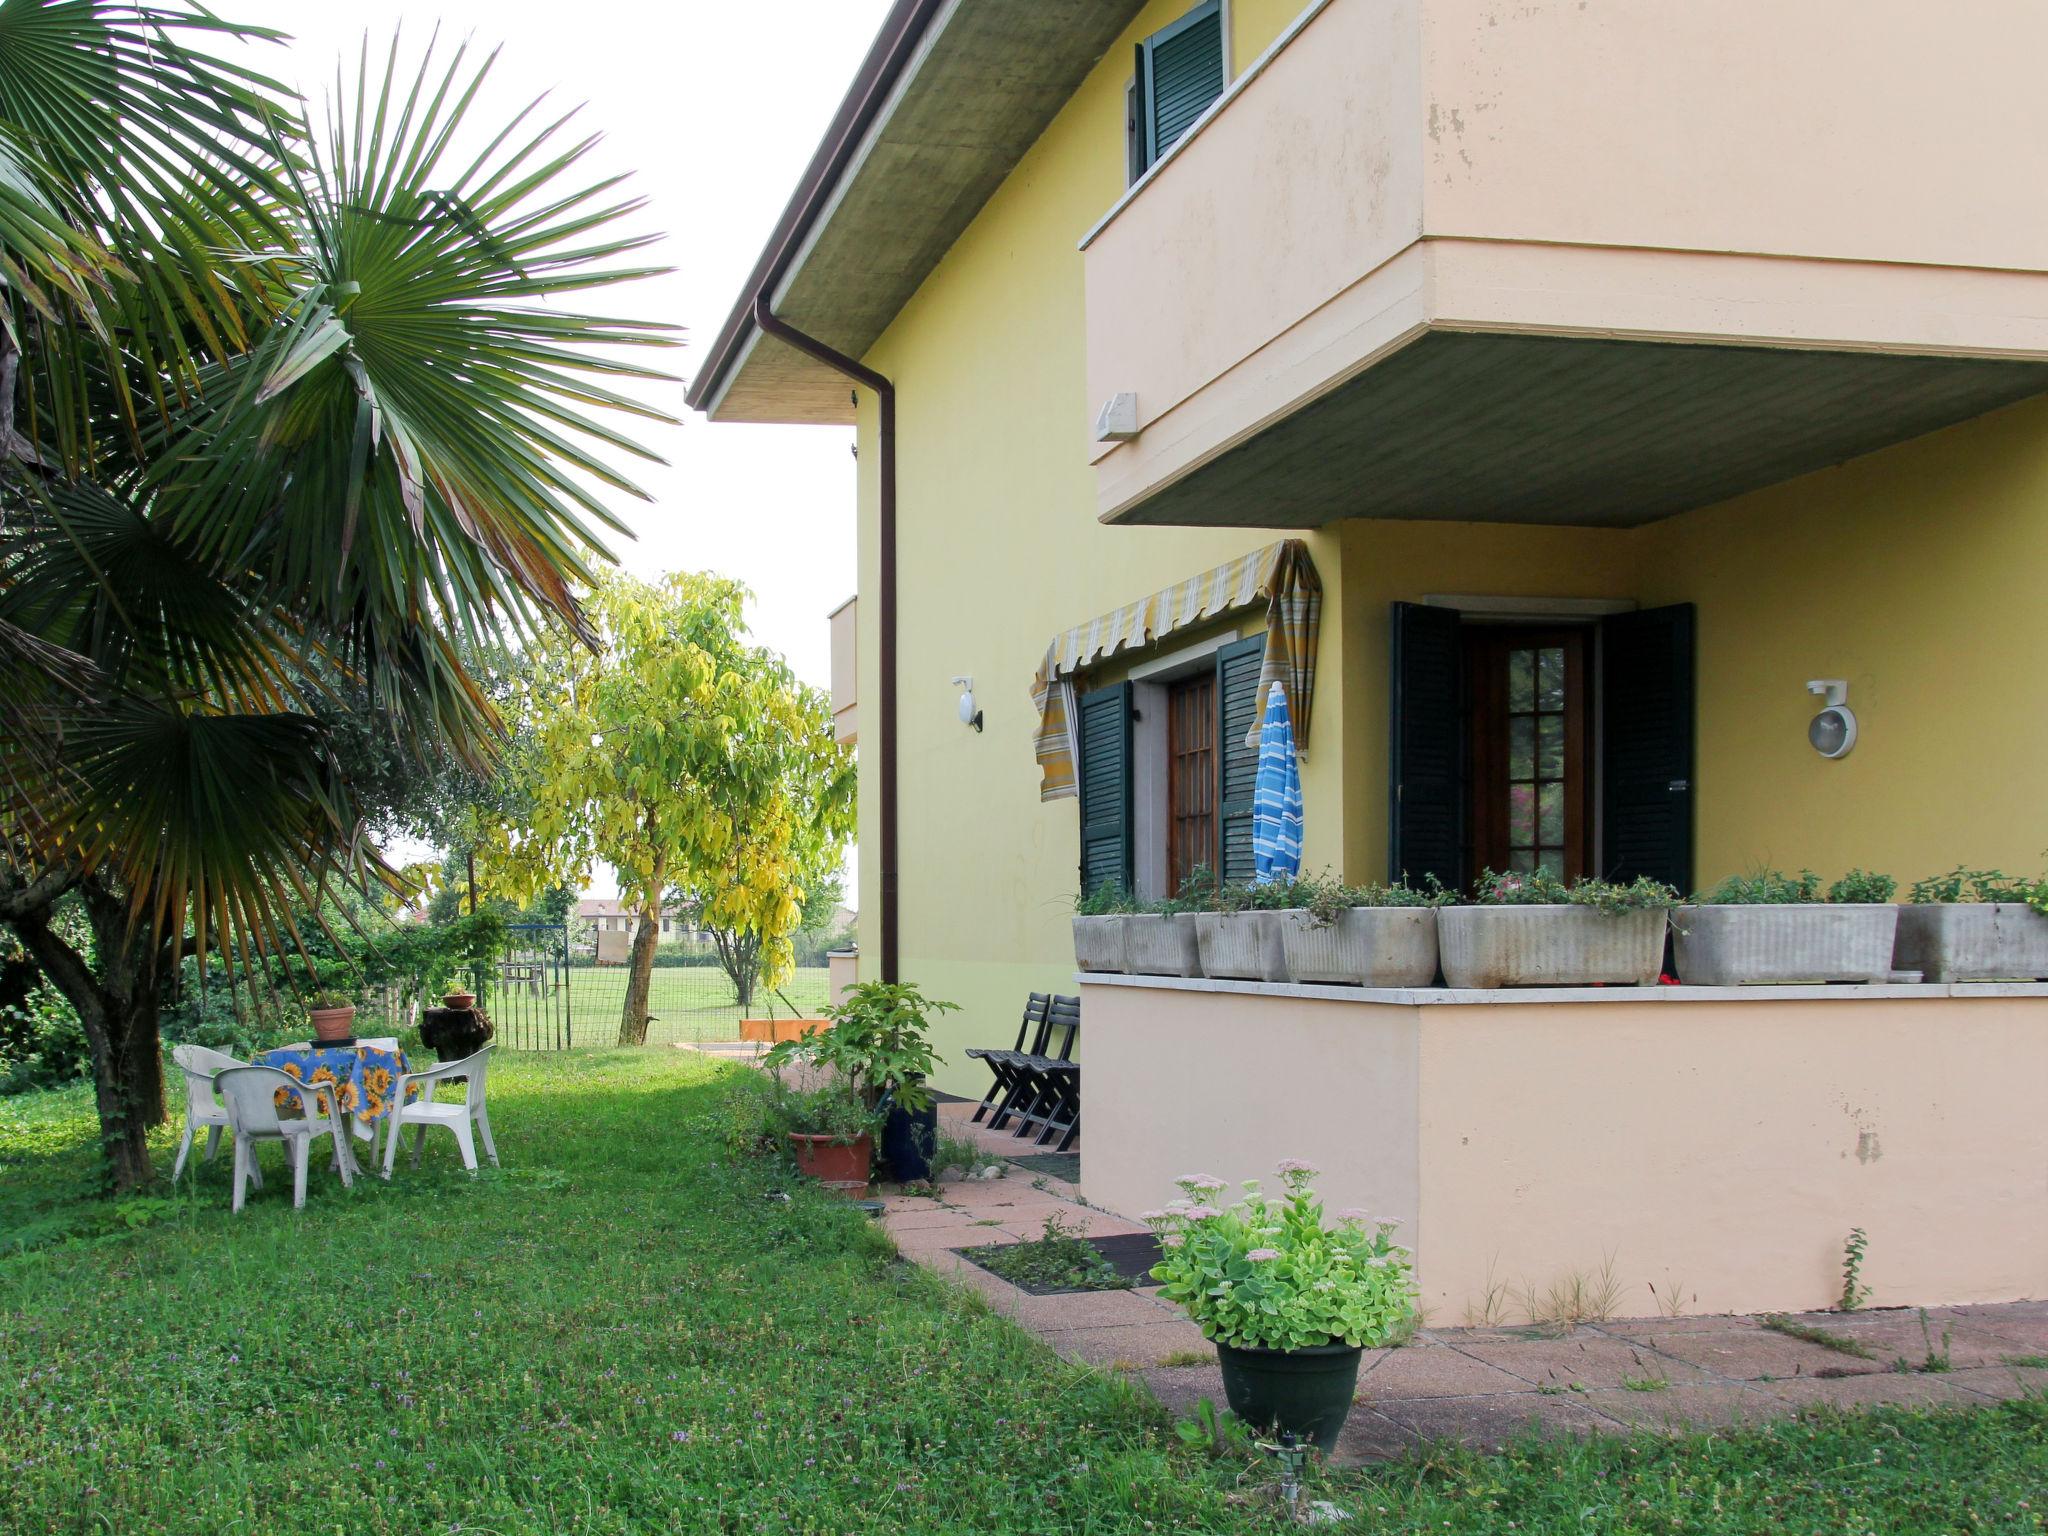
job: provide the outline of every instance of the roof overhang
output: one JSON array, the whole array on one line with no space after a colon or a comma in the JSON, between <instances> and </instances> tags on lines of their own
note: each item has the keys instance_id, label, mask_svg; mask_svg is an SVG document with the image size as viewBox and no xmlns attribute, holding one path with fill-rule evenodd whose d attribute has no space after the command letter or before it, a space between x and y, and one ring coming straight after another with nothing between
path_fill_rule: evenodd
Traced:
<instances>
[{"instance_id":1,"label":"roof overhang","mask_svg":"<svg viewBox=\"0 0 2048 1536\"><path fill-rule=\"evenodd\" d=\"M1140 9L1142 0L898 0L689 389L688 404L720 421L846 424L854 419L848 385L839 373L758 330L752 318L756 296L765 293L776 316L840 352L859 359L871 347Z\"/></svg>"}]
</instances>

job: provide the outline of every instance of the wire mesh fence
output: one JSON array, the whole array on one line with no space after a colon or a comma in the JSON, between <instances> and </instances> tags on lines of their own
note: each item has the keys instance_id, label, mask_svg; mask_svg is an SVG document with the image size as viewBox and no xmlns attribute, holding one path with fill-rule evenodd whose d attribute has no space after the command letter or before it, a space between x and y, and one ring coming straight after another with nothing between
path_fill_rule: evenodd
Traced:
<instances>
[{"instance_id":1,"label":"wire mesh fence","mask_svg":"<svg viewBox=\"0 0 2048 1536\"><path fill-rule=\"evenodd\" d=\"M739 1040L741 1018L819 1017L829 995L826 967L800 968L777 990L757 989L752 1005L742 1013L732 981L716 966L656 966L650 977L648 1044L700 1043ZM567 989L577 1045L608 1045L617 1041L628 981L627 967L582 965L567 970Z\"/></svg>"}]
</instances>

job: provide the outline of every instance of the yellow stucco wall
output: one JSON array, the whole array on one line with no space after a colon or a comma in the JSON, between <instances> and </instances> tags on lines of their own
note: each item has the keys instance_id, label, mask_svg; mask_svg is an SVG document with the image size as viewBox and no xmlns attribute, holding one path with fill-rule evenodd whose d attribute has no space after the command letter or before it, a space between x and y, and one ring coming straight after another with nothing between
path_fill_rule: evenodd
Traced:
<instances>
[{"instance_id":1,"label":"yellow stucco wall","mask_svg":"<svg viewBox=\"0 0 2048 1536\"><path fill-rule=\"evenodd\" d=\"M1028 990L1073 990L1069 926L1078 858L1078 801L1039 802L1028 683L1054 632L1283 536L1259 530L1112 530L1097 524L1087 447L1092 408L1086 396L1080 238L1125 190L1124 94L1133 43L1184 13L1188 0L1159 0L1136 19L865 359L897 384L899 419L901 973L932 995L964 1004L940 1030L943 1088L980 1093L986 1074L960 1051L1011 1030ZM863 711L860 897L865 945L862 973L872 975L880 909L880 860L874 825L876 603L861 603L859 652ZM861 400L860 591L873 593L878 571L874 401ZM1257 56L1300 7L1268 0L1232 0L1232 58L1239 68ZM1332 650L1324 664L1314 725L1317 740L1338 741L1344 729L1342 661ZM1311 753L1304 792L1318 804L1339 802L1339 752ZM1336 865L1345 855L1340 815L1320 815L1309 836L1311 860ZM953 675L972 675L987 727L979 736L956 720ZM1334 536L1311 541L1333 603L1341 594L1341 564Z\"/></svg>"},{"instance_id":2,"label":"yellow stucco wall","mask_svg":"<svg viewBox=\"0 0 2048 1536\"><path fill-rule=\"evenodd\" d=\"M1306 866L1377 878L1385 870L1387 603L1438 594L1610 597L1701 605L1698 874L1703 882L1750 865L1885 868L1905 880L1961 861L2035 870L2048 862L2048 814L2027 790L2048 749L2048 719L2029 699L2048 642L2035 638L2035 573L2048 568L2048 405L2030 405L1732 503L1633 532L1462 524L1339 523L1308 538L1327 593L1313 739L1305 762ZM898 385L902 976L964 1007L940 1028L941 1088L979 1094L986 1077L962 1048L1006 1041L1029 989L1073 990L1068 922L1076 880L1078 802L1039 802L1028 679L1055 631L1280 537L1269 530L1105 528L1094 519L1079 238L1124 191L1124 93L1131 43L1181 14L1187 0L1161 0L1135 21L866 358ZM859 612L862 805L860 876L866 975L873 975L881 900L874 796L877 603ZM1847 676L1865 735L1850 759L1827 764L1805 746L1806 678ZM1232 0L1233 65L1242 70L1298 12L1296 0ZM874 593L877 568L874 402L861 401L860 591ZM973 675L986 734L957 722L952 676Z\"/></svg>"},{"instance_id":3,"label":"yellow stucco wall","mask_svg":"<svg viewBox=\"0 0 2048 1536\"><path fill-rule=\"evenodd\" d=\"M2048 753L2048 713L2040 705L2048 638L2041 625L2043 572L2048 572L2048 401L2035 401L1640 531L1640 598L1646 603L1691 600L1699 604L1698 873L1704 882L1751 866L1810 867L1830 875L1857 864L1909 880L1963 863L2036 873L2048 865L2048 804L2038 790ZM1861 733L1847 758L1824 761L1805 743L1805 728L1818 703L1803 690L1808 678L1847 678Z\"/></svg>"}]
</instances>

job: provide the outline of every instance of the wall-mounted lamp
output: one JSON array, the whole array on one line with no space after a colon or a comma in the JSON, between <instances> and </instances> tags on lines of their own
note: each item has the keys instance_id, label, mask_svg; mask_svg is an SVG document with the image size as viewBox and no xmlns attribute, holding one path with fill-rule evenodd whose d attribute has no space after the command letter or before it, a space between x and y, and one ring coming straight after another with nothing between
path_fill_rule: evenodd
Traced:
<instances>
[{"instance_id":1,"label":"wall-mounted lamp","mask_svg":"<svg viewBox=\"0 0 2048 1536\"><path fill-rule=\"evenodd\" d=\"M978 734L984 730L983 712L976 705L971 676L957 676L952 679L953 684L963 689L958 704L958 717L962 723L971 726Z\"/></svg>"},{"instance_id":2,"label":"wall-mounted lamp","mask_svg":"<svg viewBox=\"0 0 2048 1536\"><path fill-rule=\"evenodd\" d=\"M1808 730L1809 743L1825 758L1836 759L1847 755L1856 743L1858 732L1856 716L1846 705L1847 681L1839 679L1814 679L1806 683L1808 693L1823 697L1823 708L1813 717Z\"/></svg>"}]
</instances>

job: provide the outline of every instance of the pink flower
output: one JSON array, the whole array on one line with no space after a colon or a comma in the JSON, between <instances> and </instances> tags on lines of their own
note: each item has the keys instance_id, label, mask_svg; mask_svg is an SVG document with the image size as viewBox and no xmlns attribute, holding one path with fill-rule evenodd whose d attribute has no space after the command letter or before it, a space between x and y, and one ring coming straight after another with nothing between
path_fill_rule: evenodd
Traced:
<instances>
[{"instance_id":1,"label":"pink flower","mask_svg":"<svg viewBox=\"0 0 2048 1536\"><path fill-rule=\"evenodd\" d=\"M1289 1158L1278 1163L1277 1170L1284 1178L1299 1176L1313 1177L1321 1172L1318 1167L1302 1159Z\"/></svg>"},{"instance_id":2,"label":"pink flower","mask_svg":"<svg viewBox=\"0 0 2048 1536\"><path fill-rule=\"evenodd\" d=\"M1186 1214L1186 1219L1190 1221L1203 1221L1219 1217L1223 1214L1215 1207L1203 1205L1192 1207Z\"/></svg>"},{"instance_id":3,"label":"pink flower","mask_svg":"<svg viewBox=\"0 0 2048 1536\"><path fill-rule=\"evenodd\" d=\"M1155 1224L1170 1219L1170 1212L1163 1210L1156 1209L1141 1212L1139 1219L1148 1224Z\"/></svg>"},{"instance_id":4,"label":"pink flower","mask_svg":"<svg viewBox=\"0 0 2048 1536\"><path fill-rule=\"evenodd\" d=\"M1208 1193L1219 1191L1226 1187L1223 1181L1212 1176L1202 1175L1185 1175L1175 1181L1179 1187L1191 1193L1199 1192Z\"/></svg>"},{"instance_id":5,"label":"pink flower","mask_svg":"<svg viewBox=\"0 0 2048 1536\"><path fill-rule=\"evenodd\" d=\"M1278 1259L1281 1255L1279 1250L1267 1247L1250 1250L1246 1257L1253 1262L1265 1262Z\"/></svg>"},{"instance_id":6,"label":"pink flower","mask_svg":"<svg viewBox=\"0 0 2048 1536\"><path fill-rule=\"evenodd\" d=\"M1369 1218L1369 1214L1364 1208L1356 1207L1347 1207L1334 1213L1337 1220L1345 1221L1366 1222Z\"/></svg>"},{"instance_id":7,"label":"pink flower","mask_svg":"<svg viewBox=\"0 0 2048 1536\"><path fill-rule=\"evenodd\" d=\"M1176 1249L1184 1245L1185 1240L1180 1234L1168 1234L1161 1238L1162 1247Z\"/></svg>"}]
</instances>

